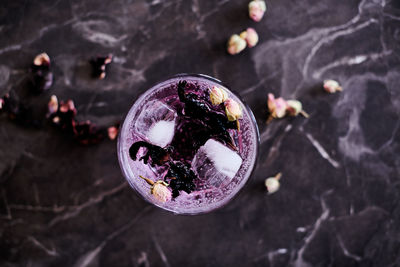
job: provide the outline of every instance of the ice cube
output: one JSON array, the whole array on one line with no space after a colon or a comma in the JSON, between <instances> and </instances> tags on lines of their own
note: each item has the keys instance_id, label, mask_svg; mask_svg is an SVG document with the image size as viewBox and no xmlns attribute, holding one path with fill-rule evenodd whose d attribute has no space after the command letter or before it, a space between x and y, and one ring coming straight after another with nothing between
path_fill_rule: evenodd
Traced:
<instances>
[{"instance_id":1,"label":"ice cube","mask_svg":"<svg viewBox=\"0 0 400 267\"><path fill-rule=\"evenodd\" d=\"M221 143L210 138L203 146L199 148L193 160L191 165L193 170L198 176L202 180L209 185L218 186L229 183L235 176L239 169L242 163L242 158L234 151L227 147Z\"/></svg>"},{"instance_id":2,"label":"ice cube","mask_svg":"<svg viewBox=\"0 0 400 267\"><path fill-rule=\"evenodd\" d=\"M171 143L172 140L174 136L175 122L176 121L159 121L152 125L149 131L148 132L147 138L149 139L150 143L157 145L161 147L164 147Z\"/></svg>"},{"instance_id":3,"label":"ice cube","mask_svg":"<svg viewBox=\"0 0 400 267\"><path fill-rule=\"evenodd\" d=\"M170 107L164 103L158 100L153 100L148 102L141 108L134 125L135 131L151 143L163 147L167 146L172 140L174 135L175 125L177 115L175 111Z\"/></svg>"}]
</instances>

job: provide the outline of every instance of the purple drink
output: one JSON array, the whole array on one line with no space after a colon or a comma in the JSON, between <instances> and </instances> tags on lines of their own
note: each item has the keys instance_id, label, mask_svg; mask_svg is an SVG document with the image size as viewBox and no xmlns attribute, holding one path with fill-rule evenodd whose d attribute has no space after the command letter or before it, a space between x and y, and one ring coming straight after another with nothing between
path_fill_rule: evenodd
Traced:
<instances>
[{"instance_id":1,"label":"purple drink","mask_svg":"<svg viewBox=\"0 0 400 267\"><path fill-rule=\"evenodd\" d=\"M211 211L224 205L242 188L248 179L255 165L258 146L258 130L252 112L230 91L218 81L205 75L190 75L182 74L153 86L139 97L128 113L121 129L118 141L118 155L121 168L125 177L133 188L141 194L144 199L157 206L170 211L181 214L197 214ZM225 112L224 104L213 105L210 100L210 89L216 86L227 93L230 99L238 103L242 109L242 117L237 121L229 121ZM154 191L162 187L161 196ZM152 181L156 183L151 186Z\"/></svg>"}]
</instances>

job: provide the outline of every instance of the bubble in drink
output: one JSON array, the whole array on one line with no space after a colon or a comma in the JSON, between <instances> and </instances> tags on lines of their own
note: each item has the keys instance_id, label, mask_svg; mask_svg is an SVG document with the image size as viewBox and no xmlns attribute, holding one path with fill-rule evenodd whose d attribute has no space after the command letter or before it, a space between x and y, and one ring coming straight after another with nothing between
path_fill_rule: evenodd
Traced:
<instances>
[{"instance_id":1,"label":"bubble in drink","mask_svg":"<svg viewBox=\"0 0 400 267\"><path fill-rule=\"evenodd\" d=\"M242 159L236 152L217 141L210 138L197 152L192 162L191 166L195 173L198 175L199 179L203 180L206 184L218 187L219 186L228 184L236 175L242 163Z\"/></svg>"}]
</instances>

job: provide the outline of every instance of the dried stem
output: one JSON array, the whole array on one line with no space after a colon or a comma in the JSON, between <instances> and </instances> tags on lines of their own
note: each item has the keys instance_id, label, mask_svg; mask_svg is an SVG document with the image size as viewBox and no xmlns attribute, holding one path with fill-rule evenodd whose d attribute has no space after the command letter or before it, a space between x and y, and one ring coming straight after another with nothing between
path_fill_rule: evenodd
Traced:
<instances>
[{"instance_id":1,"label":"dried stem","mask_svg":"<svg viewBox=\"0 0 400 267\"><path fill-rule=\"evenodd\" d=\"M154 181L151 180L147 178L140 175L138 176L143 179L150 185L154 185Z\"/></svg>"},{"instance_id":2,"label":"dried stem","mask_svg":"<svg viewBox=\"0 0 400 267\"><path fill-rule=\"evenodd\" d=\"M300 113L301 114L306 118L309 118L309 114L303 110L301 110Z\"/></svg>"}]
</instances>

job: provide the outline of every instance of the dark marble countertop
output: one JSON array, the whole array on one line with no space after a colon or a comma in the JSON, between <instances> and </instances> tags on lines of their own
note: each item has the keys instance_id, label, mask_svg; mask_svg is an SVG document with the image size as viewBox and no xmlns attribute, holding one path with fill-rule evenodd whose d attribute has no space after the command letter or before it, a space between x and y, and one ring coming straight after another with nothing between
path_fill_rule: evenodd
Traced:
<instances>
[{"instance_id":1,"label":"dark marble countertop","mask_svg":"<svg viewBox=\"0 0 400 267\"><path fill-rule=\"evenodd\" d=\"M21 126L2 115L0 120L0 266L77 266L300 266L400 266L400 119L400 4L399 0L317 1L268 0L267 13L261 22L255 23L247 17L247 1L120 0L110 1L91 0L37 1L5 0L0 7L0 95L13 90L23 90L29 65L36 54L46 51L52 59L54 83L50 91L29 98L37 105L45 106L51 94L74 100L81 120L89 119L103 126L122 119L137 96L155 83L177 73L204 73L218 78L240 93L254 111L260 129L261 141L258 167L248 184L234 200L218 211L198 216L177 216L147 204L124 181L118 165L115 141L106 140L95 146L81 146L48 125L38 129ZM276 120L267 126L266 100L268 92L301 100L310 117ZM225 49L227 37L251 26L261 35L259 45L236 56L229 56ZM112 53L115 57L104 80L91 79L88 71L88 59L94 55ZM278 172L283 172L280 191L269 196L263 187L264 179ZM323 79L337 79L345 89L342 93L328 94L320 89Z\"/></svg>"}]
</instances>

